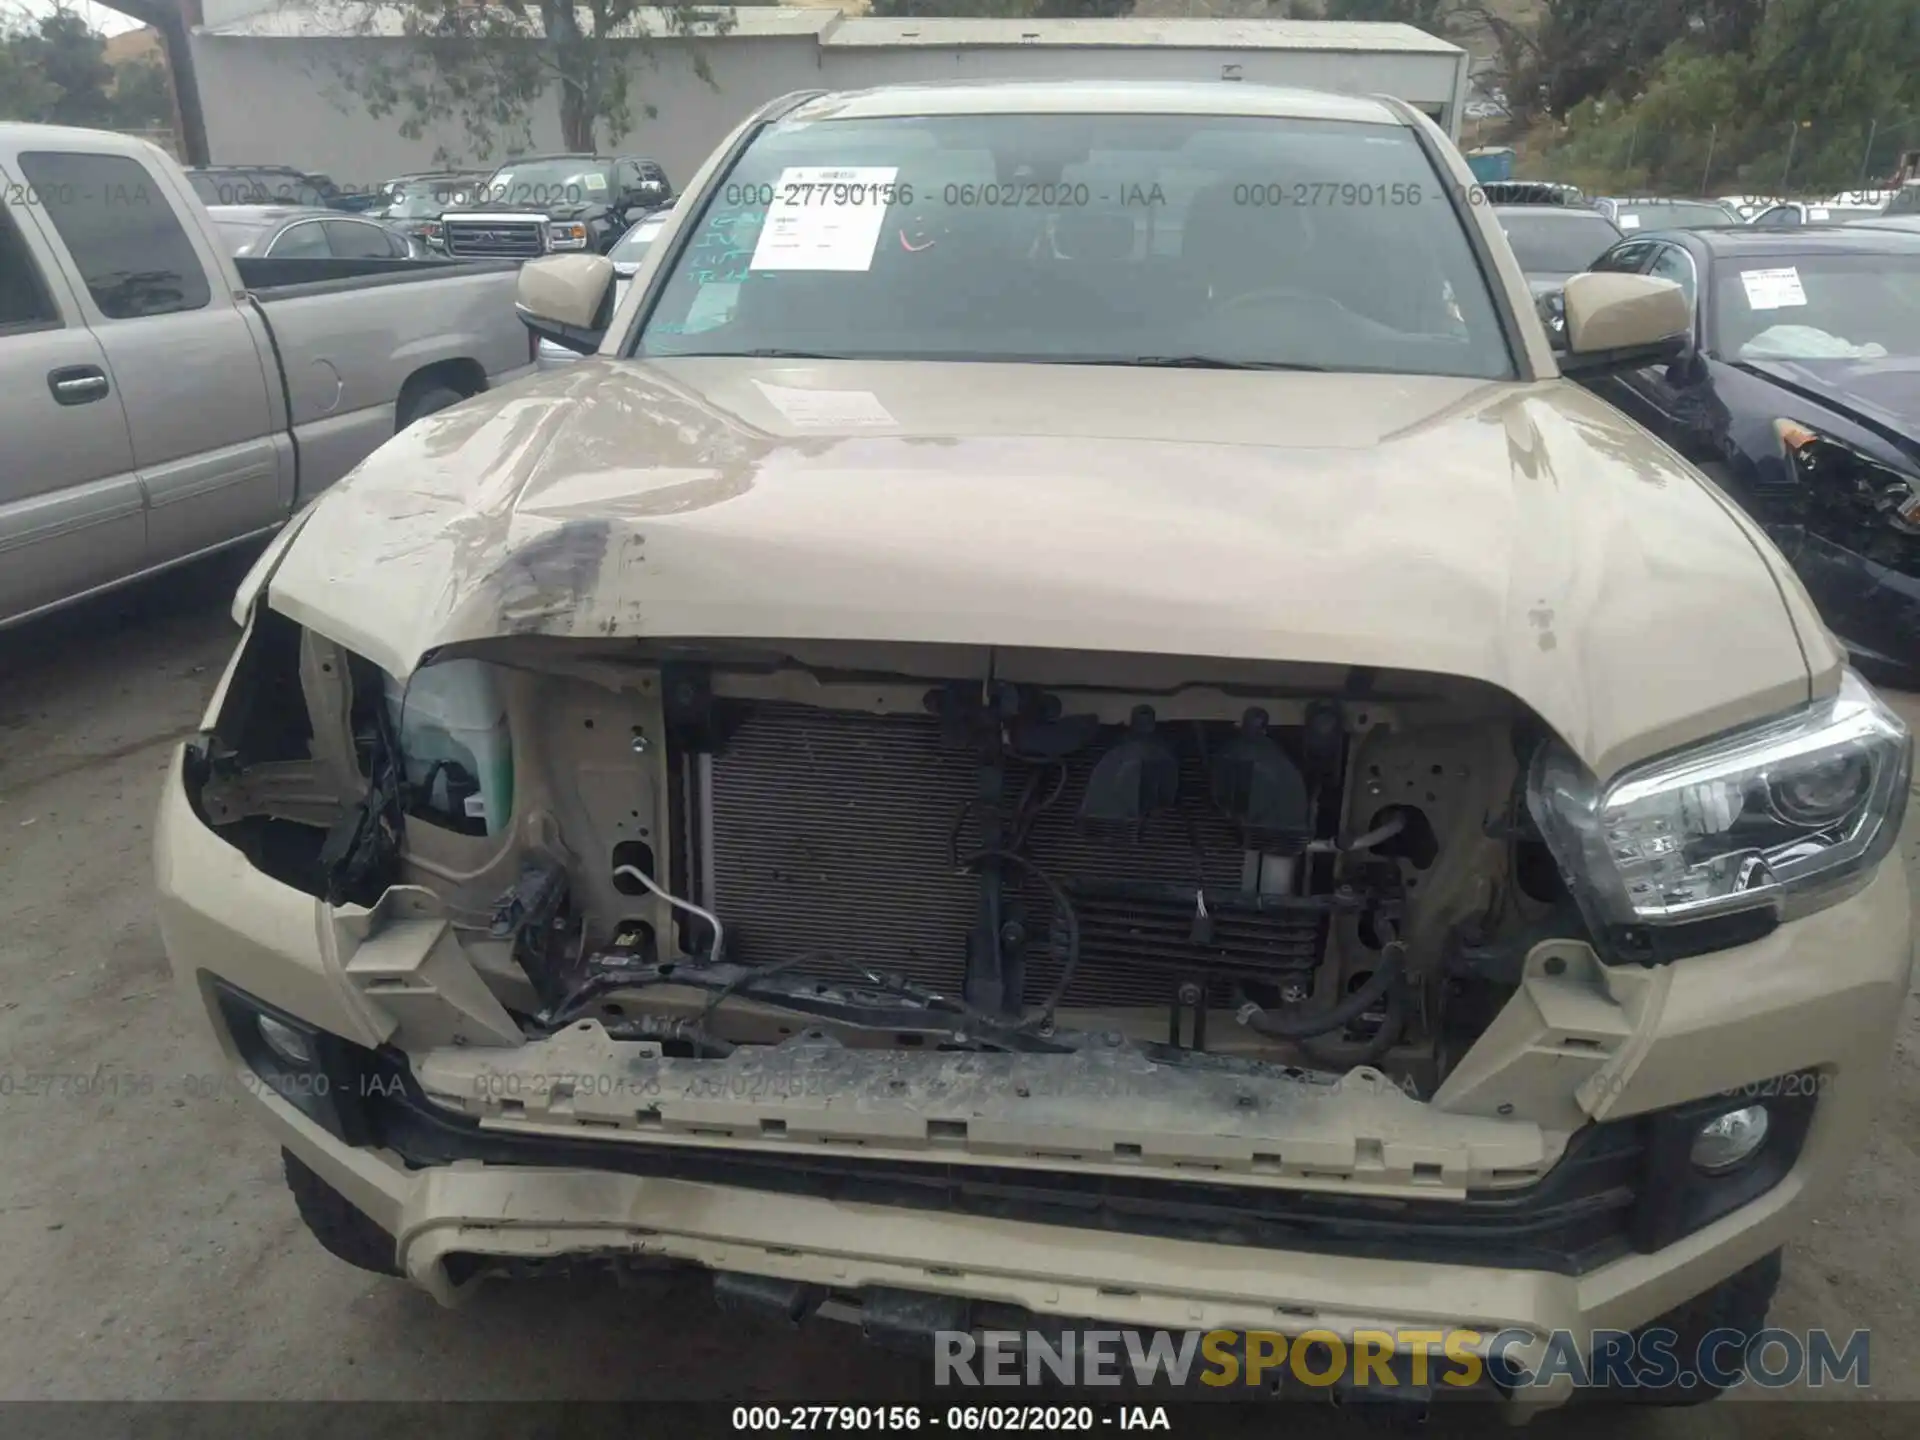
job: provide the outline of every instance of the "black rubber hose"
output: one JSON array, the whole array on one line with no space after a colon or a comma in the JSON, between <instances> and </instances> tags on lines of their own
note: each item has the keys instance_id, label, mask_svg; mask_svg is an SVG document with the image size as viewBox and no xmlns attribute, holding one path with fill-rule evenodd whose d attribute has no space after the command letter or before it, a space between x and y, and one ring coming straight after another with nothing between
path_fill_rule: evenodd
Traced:
<instances>
[{"instance_id":1,"label":"black rubber hose","mask_svg":"<svg viewBox=\"0 0 1920 1440\"><path fill-rule=\"evenodd\" d=\"M1398 1041L1405 1027L1410 1003L1409 989L1403 974L1387 991L1385 1015L1375 1033L1364 1041L1352 1042L1321 1037L1305 1037L1297 1042L1302 1052L1317 1063L1330 1067L1351 1067L1375 1062L1384 1058Z\"/></svg>"},{"instance_id":2,"label":"black rubber hose","mask_svg":"<svg viewBox=\"0 0 1920 1440\"><path fill-rule=\"evenodd\" d=\"M728 981L710 996L693 1026L703 1032L707 1024L725 1001L736 995L751 999L750 987L756 983L790 971L812 962L829 962L845 964L836 954L825 951L808 951L750 969ZM868 974L865 967L857 965L853 966L864 976Z\"/></svg>"},{"instance_id":3,"label":"black rubber hose","mask_svg":"<svg viewBox=\"0 0 1920 1440\"><path fill-rule=\"evenodd\" d=\"M1022 855L1003 849L986 849L968 856L963 863L963 869L990 858L1010 863L1039 881L1047 890L1065 917L1066 929L1066 954L1061 974L1036 1015L1021 1020L1015 1028L1023 1030L1043 1025L1051 1019L1075 977L1080 955L1080 928L1077 913L1063 888L1047 873Z\"/></svg>"},{"instance_id":4,"label":"black rubber hose","mask_svg":"<svg viewBox=\"0 0 1920 1440\"><path fill-rule=\"evenodd\" d=\"M1401 973L1405 958L1405 943L1395 938L1383 946L1381 958L1365 985L1331 1006L1306 1012L1280 1013L1268 1012L1250 1001L1242 1005L1235 1017L1240 1023L1269 1038L1299 1040L1345 1027L1388 994Z\"/></svg>"},{"instance_id":5,"label":"black rubber hose","mask_svg":"<svg viewBox=\"0 0 1920 1440\"><path fill-rule=\"evenodd\" d=\"M929 1003L929 1015L941 1018L957 1017L989 1032L1018 1029L1012 1022L979 1011L961 1001L945 996L929 997L910 982L871 970L865 965L828 951L811 951L759 966L727 982L709 998L699 1017L690 1024L701 1033L724 1002L730 998L755 999L754 987L760 982L815 961L832 962L853 971L881 988Z\"/></svg>"}]
</instances>

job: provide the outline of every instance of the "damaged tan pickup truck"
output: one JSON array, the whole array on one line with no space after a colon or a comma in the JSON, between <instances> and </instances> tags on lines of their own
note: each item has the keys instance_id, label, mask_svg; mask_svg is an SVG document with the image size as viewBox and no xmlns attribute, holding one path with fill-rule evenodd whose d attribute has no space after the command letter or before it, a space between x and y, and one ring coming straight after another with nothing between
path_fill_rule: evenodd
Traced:
<instances>
[{"instance_id":1,"label":"damaged tan pickup truck","mask_svg":"<svg viewBox=\"0 0 1920 1440\"><path fill-rule=\"evenodd\" d=\"M1642 276L1576 276L1557 355L1501 234L1444 135L1398 103L1225 85L1036 84L796 96L758 112L704 168L617 305L605 259L561 256L524 267L520 305L534 329L592 357L429 418L393 439L289 527L240 590L241 647L167 782L157 844L164 933L177 975L280 1146L300 1212L329 1250L454 1301L484 1278L571 1265L687 1261L793 1315L855 1312L876 1335L1016 1321L1183 1330L1466 1326L1477 1332L1760 1326L1787 1241L1862 1145L1908 984L1910 903L1893 847L1909 788L1911 737L1855 675L1772 545L1694 469L1562 374L1649 361L1687 324L1678 288Z\"/></svg>"}]
</instances>

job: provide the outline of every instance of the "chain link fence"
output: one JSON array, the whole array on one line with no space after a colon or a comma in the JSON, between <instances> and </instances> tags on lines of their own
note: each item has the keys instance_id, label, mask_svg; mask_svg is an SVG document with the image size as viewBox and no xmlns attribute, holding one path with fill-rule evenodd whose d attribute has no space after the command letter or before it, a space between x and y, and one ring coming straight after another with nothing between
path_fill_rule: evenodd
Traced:
<instances>
[{"instance_id":1,"label":"chain link fence","mask_svg":"<svg viewBox=\"0 0 1920 1440\"><path fill-rule=\"evenodd\" d=\"M1686 197L1744 196L1809 202L1850 200L1875 209L1907 180L1920 180L1920 114L1899 114L1877 119L1726 124L1683 130L1590 117L1570 125L1545 124L1518 135L1502 117L1469 118L1462 131L1464 147L1510 145L1516 150L1516 174L1522 178L1574 183L1590 194Z\"/></svg>"}]
</instances>

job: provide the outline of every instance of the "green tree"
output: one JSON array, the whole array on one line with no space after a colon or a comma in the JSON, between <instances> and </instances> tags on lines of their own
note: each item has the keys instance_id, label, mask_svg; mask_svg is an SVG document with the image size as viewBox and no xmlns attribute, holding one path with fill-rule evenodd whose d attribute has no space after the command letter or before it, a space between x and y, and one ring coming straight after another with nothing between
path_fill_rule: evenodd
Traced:
<instances>
[{"instance_id":1,"label":"green tree","mask_svg":"<svg viewBox=\"0 0 1920 1440\"><path fill-rule=\"evenodd\" d=\"M58 94L51 82L37 70L25 51L25 42L34 32L16 13L0 12L0 120L35 121L42 120Z\"/></svg>"},{"instance_id":2,"label":"green tree","mask_svg":"<svg viewBox=\"0 0 1920 1440\"><path fill-rule=\"evenodd\" d=\"M1535 37L1534 64L1522 82L1538 90L1548 111L1559 116L1586 99L1612 94L1629 98L1641 92L1663 56L1683 40L1704 53L1724 53L1747 48L1766 10L1766 0L1547 0Z\"/></svg>"},{"instance_id":3,"label":"green tree","mask_svg":"<svg viewBox=\"0 0 1920 1440\"><path fill-rule=\"evenodd\" d=\"M171 125L174 111L171 84L166 66L150 58L122 62L114 67L112 98L113 123L120 128L141 129Z\"/></svg>"},{"instance_id":4,"label":"green tree","mask_svg":"<svg viewBox=\"0 0 1920 1440\"><path fill-rule=\"evenodd\" d=\"M1325 0L1324 15L1329 20L1405 23L1437 35L1446 27L1453 14L1463 8L1460 0Z\"/></svg>"},{"instance_id":5,"label":"green tree","mask_svg":"<svg viewBox=\"0 0 1920 1440\"><path fill-rule=\"evenodd\" d=\"M449 121L461 129L470 157L483 161L532 148L533 108L550 97L557 104L563 142L571 151L593 151L632 132L637 114L653 119L658 111L634 93L634 62L658 63L652 42L664 36L693 38L722 34L732 25L728 11L680 3L644 7L635 0L502 0L481 6L465 0L406 0L397 4L359 3L353 28L362 35L393 35L395 31L415 41L396 56L334 65L337 85L376 118L397 117L401 134L414 139ZM691 60L700 79L713 83L704 59L695 46ZM436 153L441 164L465 160L442 145Z\"/></svg>"},{"instance_id":6,"label":"green tree","mask_svg":"<svg viewBox=\"0 0 1920 1440\"><path fill-rule=\"evenodd\" d=\"M1920 144L1920 69L1890 57L1920 55L1920 8L1910 0L1774 0L1740 46L1727 46L1697 29L1669 47L1649 70L1643 86L1585 100L1567 112L1568 133L1547 161L1579 182L1616 189L1645 187L1825 194L1881 180L1902 145Z\"/></svg>"},{"instance_id":7,"label":"green tree","mask_svg":"<svg viewBox=\"0 0 1920 1440\"><path fill-rule=\"evenodd\" d=\"M103 58L104 41L78 14L60 7L29 25L16 19L11 33L0 34L6 58L0 60L0 117L83 126L99 126L111 123L112 104L106 88L114 74Z\"/></svg>"}]
</instances>

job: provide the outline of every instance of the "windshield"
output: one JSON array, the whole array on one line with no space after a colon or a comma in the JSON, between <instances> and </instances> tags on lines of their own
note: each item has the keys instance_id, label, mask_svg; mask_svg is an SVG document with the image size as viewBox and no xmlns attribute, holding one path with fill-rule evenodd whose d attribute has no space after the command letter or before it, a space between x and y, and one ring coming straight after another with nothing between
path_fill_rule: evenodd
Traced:
<instances>
[{"instance_id":1,"label":"windshield","mask_svg":"<svg viewBox=\"0 0 1920 1440\"><path fill-rule=\"evenodd\" d=\"M1715 352L1726 359L1815 361L1920 356L1920 254L1823 254L1792 256L1767 254L1721 260L1715 271Z\"/></svg>"},{"instance_id":2,"label":"windshield","mask_svg":"<svg viewBox=\"0 0 1920 1440\"><path fill-rule=\"evenodd\" d=\"M391 218L411 219L424 218L437 218L444 210L468 205L480 189L476 179L436 179L399 182L389 187L383 199L384 213Z\"/></svg>"},{"instance_id":3,"label":"windshield","mask_svg":"<svg viewBox=\"0 0 1920 1440\"><path fill-rule=\"evenodd\" d=\"M572 205L609 200L612 192L610 162L583 157L509 163L498 170L483 186L476 200L485 205Z\"/></svg>"},{"instance_id":4,"label":"windshield","mask_svg":"<svg viewBox=\"0 0 1920 1440\"><path fill-rule=\"evenodd\" d=\"M615 263L636 263L643 259L663 228L665 222L663 218L645 219L632 226L608 252L608 258Z\"/></svg>"},{"instance_id":5,"label":"windshield","mask_svg":"<svg viewBox=\"0 0 1920 1440\"><path fill-rule=\"evenodd\" d=\"M801 122L770 127L715 186L651 313L640 343L647 355L747 354L772 350L839 357L1222 364L1508 377L1513 360L1463 226L1411 130L1391 125L1231 116L1021 114Z\"/></svg>"},{"instance_id":6,"label":"windshield","mask_svg":"<svg viewBox=\"0 0 1920 1440\"><path fill-rule=\"evenodd\" d=\"M1618 206L1617 221L1623 230L1648 229L1688 229L1737 223L1740 217L1719 205L1701 202L1637 202Z\"/></svg>"},{"instance_id":7,"label":"windshield","mask_svg":"<svg viewBox=\"0 0 1920 1440\"><path fill-rule=\"evenodd\" d=\"M1502 213L1497 217L1524 272L1568 275L1583 270L1620 239L1620 232L1604 216L1568 213L1552 209L1546 213Z\"/></svg>"}]
</instances>

